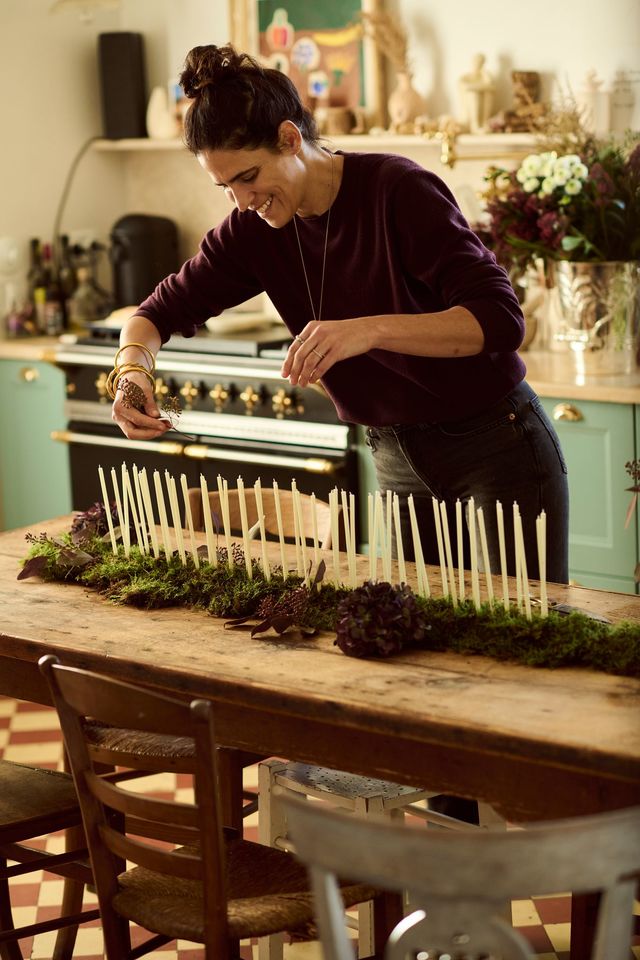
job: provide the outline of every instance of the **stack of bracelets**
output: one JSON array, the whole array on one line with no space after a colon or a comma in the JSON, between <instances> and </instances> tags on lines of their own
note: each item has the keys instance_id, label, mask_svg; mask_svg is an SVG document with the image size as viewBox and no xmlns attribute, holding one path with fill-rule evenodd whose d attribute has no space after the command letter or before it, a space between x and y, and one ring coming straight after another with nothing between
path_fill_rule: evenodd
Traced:
<instances>
[{"instance_id":1,"label":"stack of bracelets","mask_svg":"<svg viewBox=\"0 0 640 960\"><path fill-rule=\"evenodd\" d=\"M127 374L135 372L139 372L145 375L149 381L153 390L155 390L155 358L152 352L144 344L132 342L124 345L117 352L114 359L114 367L108 376L105 388L109 397L114 401L118 387L118 381ZM118 363L121 353L129 347L135 347L139 349L146 355L144 359L148 359L150 366L148 370L142 363L128 362Z\"/></svg>"}]
</instances>

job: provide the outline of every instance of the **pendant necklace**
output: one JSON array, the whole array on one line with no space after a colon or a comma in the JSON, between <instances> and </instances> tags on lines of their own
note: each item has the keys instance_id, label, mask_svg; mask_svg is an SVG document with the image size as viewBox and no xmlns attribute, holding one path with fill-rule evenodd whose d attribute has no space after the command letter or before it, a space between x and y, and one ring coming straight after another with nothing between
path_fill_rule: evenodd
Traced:
<instances>
[{"instance_id":1,"label":"pendant necklace","mask_svg":"<svg viewBox=\"0 0 640 960\"><path fill-rule=\"evenodd\" d=\"M325 232L319 302L317 316L314 304L305 263L297 225L296 215L294 214L293 222L303 271L308 293L313 319L317 320L321 319L322 313L323 296L327 248L329 231L331 210L333 199L334 173L334 156L330 153L331 165L330 198L330 204L327 213L327 220Z\"/></svg>"}]
</instances>

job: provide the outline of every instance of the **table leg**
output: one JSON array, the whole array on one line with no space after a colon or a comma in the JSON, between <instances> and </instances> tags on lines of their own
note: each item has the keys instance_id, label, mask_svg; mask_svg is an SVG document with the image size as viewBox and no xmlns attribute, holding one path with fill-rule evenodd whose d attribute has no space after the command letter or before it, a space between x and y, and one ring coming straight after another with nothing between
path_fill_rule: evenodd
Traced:
<instances>
[{"instance_id":1,"label":"table leg","mask_svg":"<svg viewBox=\"0 0 640 960\"><path fill-rule=\"evenodd\" d=\"M591 955L595 933L598 908L600 899L600 893L572 895L571 906L570 960L583 960Z\"/></svg>"}]
</instances>

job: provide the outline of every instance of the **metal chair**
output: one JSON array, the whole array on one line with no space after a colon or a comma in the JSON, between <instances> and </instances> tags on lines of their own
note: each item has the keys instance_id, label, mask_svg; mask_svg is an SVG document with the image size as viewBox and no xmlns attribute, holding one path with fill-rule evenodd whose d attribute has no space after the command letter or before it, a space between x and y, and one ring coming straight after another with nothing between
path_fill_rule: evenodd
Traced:
<instances>
[{"instance_id":1,"label":"metal chair","mask_svg":"<svg viewBox=\"0 0 640 960\"><path fill-rule=\"evenodd\" d=\"M407 816L413 816L435 827L458 830L505 829L505 821L486 803L478 803L479 826L430 810L425 802L437 796L435 792L328 768L271 759L259 763L259 838L262 843L295 853L296 848L290 834L285 799L291 797L327 801L333 806L363 818L400 822ZM357 928L359 957L369 957L374 949L373 903L369 901L359 905L357 923L349 919L349 924ZM283 953L282 936L276 935L260 943L260 960L280 960Z\"/></svg>"},{"instance_id":2,"label":"metal chair","mask_svg":"<svg viewBox=\"0 0 640 960\"><path fill-rule=\"evenodd\" d=\"M312 900L305 871L289 854L238 838L237 832L222 826L212 705L206 701L181 702L140 687L60 664L51 654L40 659L40 667L49 684L61 724L84 821L99 903L107 960L133 960L177 938L203 943L207 960L237 960L239 939L264 935L310 922L312 915ZM193 740L194 768L194 803L157 800L126 789L121 782L109 782L98 774L93 763L96 752L87 731L88 720L145 735L178 737ZM346 883L342 888L347 902L354 903L372 895L370 887ZM132 921L153 934L146 942L132 949L129 926ZM128 755L132 771L147 769L147 756ZM137 865L126 870L126 861Z\"/></svg>"},{"instance_id":3,"label":"metal chair","mask_svg":"<svg viewBox=\"0 0 640 960\"><path fill-rule=\"evenodd\" d=\"M283 800L297 856L308 868L314 892L316 916L326 960L352 960L353 954L344 927L342 899L334 877L347 871L352 879L388 890L409 889L414 910L391 931L385 950L385 960L404 960L406 955L463 956L468 960L490 956L499 960L532 960L534 954L526 940L508 925L498 911L503 900L570 891L574 893L601 892L596 940L589 960L627 960L630 951L634 898L640 867L640 807L557 822L527 825L527 829L498 833L433 831L351 818L340 813L290 799Z\"/></svg>"},{"instance_id":4,"label":"metal chair","mask_svg":"<svg viewBox=\"0 0 640 960\"><path fill-rule=\"evenodd\" d=\"M18 940L53 930L58 930L54 955L55 960L68 960L72 957L78 924L99 918L99 910L81 911L85 885L93 882L82 826L81 813L72 778L68 774L0 760L0 960L23 960ZM16 928L12 914L10 880L16 876L44 870L66 878L60 917ZM63 829L67 831L65 853L53 854L31 847L28 841Z\"/></svg>"}]
</instances>

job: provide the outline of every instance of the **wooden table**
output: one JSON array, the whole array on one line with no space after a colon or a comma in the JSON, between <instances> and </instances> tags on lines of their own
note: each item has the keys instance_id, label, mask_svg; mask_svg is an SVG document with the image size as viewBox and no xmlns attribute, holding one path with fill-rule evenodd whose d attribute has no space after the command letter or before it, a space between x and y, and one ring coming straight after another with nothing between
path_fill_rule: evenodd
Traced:
<instances>
[{"instance_id":1,"label":"wooden table","mask_svg":"<svg viewBox=\"0 0 640 960\"><path fill-rule=\"evenodd\" d=\"M288 757L488 801L510 820L534 820L590 813L640 803L640 681L581 669L537 669L475 657L418 650L384 661L348 659L333 645L333 636L252 639L247 631L230 630L204 613L181 608L146 611L114 606L83 587L34 580L16 581L19 560L28 552L23 530L0 534L0 693L47 704L50 699L36 667L41 654L54 651L66 662L162 688L175 694L208 698L216 704L217 737L221 743L257 752ZM553 585L550 596L615 619L640 620L640 599L622 594ZM69 517L33 526L32 532L68 530Z\"/></svg>"}]
</instances>

